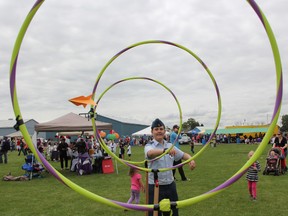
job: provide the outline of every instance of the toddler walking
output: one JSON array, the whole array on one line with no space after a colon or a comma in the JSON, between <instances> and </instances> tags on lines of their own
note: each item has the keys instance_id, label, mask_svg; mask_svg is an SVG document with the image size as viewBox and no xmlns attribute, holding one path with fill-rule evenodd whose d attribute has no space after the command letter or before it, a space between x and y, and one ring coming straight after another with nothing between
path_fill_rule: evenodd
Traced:
<instances>
[{"instance_id":1,"label":"toddler walking","mask_svg":"<svg viewBox=\"0 0 288 216\"><path fill-rule=\"evenodd\" d=\"M258 176L258 172L260 172L260 163L257 161L256 161L248 168L246 178L248 182L248 188L250 196L252 200L256 201L257 193L257 188ZM254 153L254 151L250 151L248 154L248 158L250 159Z\"/></svg>"},{"instance_id":2,"label":"toddler walking","mask_svg":"<svg viewBox=\"0 0 288 216\"><path fill-rule=\"evenodd\" d=\"M131 181L131 195L127 203L132 203L135 199L135 204L139 204L140 197L140 193L141 189L143 192L145 191L144 186L142 182L142 177L141 175L136 168L132 168L131 166L129 173L129 174Z\"/></svg>"}]
</instances>

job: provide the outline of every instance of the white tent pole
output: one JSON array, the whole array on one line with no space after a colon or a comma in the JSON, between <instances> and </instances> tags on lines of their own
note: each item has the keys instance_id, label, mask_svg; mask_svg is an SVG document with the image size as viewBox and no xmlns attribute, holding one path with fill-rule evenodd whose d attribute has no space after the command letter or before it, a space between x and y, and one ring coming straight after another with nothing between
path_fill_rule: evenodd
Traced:
<instances>
[{"instance_id":1,"label":"white tent pole","mask_svg":"<svg viewBox=\"0 0 288 216\"><path fill-rule=\"evenodd\" d=\"M34 133L32 136L32 141L36 149L37 147L37 133L35 130Z\"/></svg>"},{"instance_id":2,"label":"white tent pole","mask_svg":"<svg viewBox=\"0 0 288 216\"><path fill-rule=\"evenodd\" d=\"M118 174L118 164L116 159L114 158L116 170L117 176Z\"/></svg>"}]
</instances>

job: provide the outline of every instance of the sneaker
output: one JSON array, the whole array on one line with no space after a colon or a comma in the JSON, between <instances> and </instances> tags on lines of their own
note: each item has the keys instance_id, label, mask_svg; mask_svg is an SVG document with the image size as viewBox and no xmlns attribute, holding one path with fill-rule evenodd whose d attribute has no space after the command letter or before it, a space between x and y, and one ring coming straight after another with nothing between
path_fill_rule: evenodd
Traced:
<instances>
[{"instance_id":1,"label":"sneaker","mask_svg":"<svg viewBox=\"0 0 288 216\"><path fill-rule=\"evenodd\" d=\"M185 179L181 181L190 181L190 179L188 178Z\"/></svg>"},{"instance_id":2,"label":"sneaker","mask_svg":"<svg viewBox=\"0 0 288 216\"><path fill-rule=\"evenodd\" d=\"M255 197L251 200L256 201L257 201L256 197Z\"/></svg>"}]
</instances>

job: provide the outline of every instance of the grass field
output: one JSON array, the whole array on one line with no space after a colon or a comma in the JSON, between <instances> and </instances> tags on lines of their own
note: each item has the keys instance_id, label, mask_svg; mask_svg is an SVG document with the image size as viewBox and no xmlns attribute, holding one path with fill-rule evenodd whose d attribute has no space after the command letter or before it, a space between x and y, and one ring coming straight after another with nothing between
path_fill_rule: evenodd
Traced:
<instances>
[{"instance_id":1,"label":"grass field","mask_svg":"<svg viewBox=\"0 0 288 216\"><path fill-rule=\"evenodd\" d=\"M105 216L120 215L132 216L145 215L144 212L127 211L100 204L82 196L58 182L54 177L47 173L43 173L44 177L22 182L8 182L0 181L0 216L57 215L80 215L91 216L101 215ZM224 216L228 215L239 216L250 216L287 215L287 209L288 179L287 175L277 176L270 175L265 177L262 172L258 175L260 179L257 186L258 197L257 201L251 201L249 197L245 176L225 191L211 198L204 201L180 210L180 215L207 216ZM193 171L189 171L185 165L185 174L192 180L186 182L176 181L179 196L179 200L191 198L206 192L214 188L228 179L247 161L247 153L251 150L255 150L258 145L231 144L227 145L222 144L214 148L209 148L196 160L197 168ZM95 174L83 176L77 176L75 173L65 170L61 172L72 181L90 191L106 198L123 202L127 202L130 196L130 180L128 174L128 168L123 165L118 163L119 174ZM17 156L17 152L9 152L8 164L0 164L0 174L3 176L10 172L15 176L25 174L21 167L24 162L24 156ZM143 147L132 147L132 159L136 161L143 161ZM269 147L266 150L259 159L263 171L265 166L265 160ZM60 169L60 164L56 162L51 163L56 169ZM144 204L145 194L141 193L141 203ZM189 146L182 146L182 150L189 152ZM196 153L202 146L195 146ZM178 171L175 176L180 179ZM144 182L145 173L142 173Z\"/></svg>"}]
</instances>

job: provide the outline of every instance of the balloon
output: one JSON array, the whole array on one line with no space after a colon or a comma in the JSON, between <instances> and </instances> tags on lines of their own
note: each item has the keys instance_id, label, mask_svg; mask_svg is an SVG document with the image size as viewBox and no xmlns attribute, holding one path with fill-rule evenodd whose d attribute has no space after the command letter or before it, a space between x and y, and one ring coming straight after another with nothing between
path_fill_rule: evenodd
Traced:
<instances>
[{"instance_id":1,"label":"balloon","mask_svg":"<svg viewBox=\"0 0 288 216\"><path fill-rule=\"evenodd\" d=\"M114 133L116 139L120 139L118 138L120 137L118 133Z\"/></svg>"},{"instance_id":2,"label":"balloon","mask_svg":"<svg viewBox=\"0 0 288 216\"><path fill-rule=\"evenodd\" d=\"M101 138L105 138L106 136L106 132L102 131L101 130L99 134Z\"/></svg>"},{"instance_id":3,"label":"balloon","mask_svg":"<svg viewBox=\"0 0 288 216\"><path fill-rule=\"evenodd\" d=\"M111 134L111 140L115 140L116 137L115 134Z\"/></svg>"},{"instance_id":4,"label":"balloon","mask_svg":"<svg viewBox=\"0 0 288 216\"><path fill-rule=\"evenodd\" d=\"M109 140L115 140L115 138L116 138L114 134L108 134L106 138Z\"/></svg>"}]
</instances>

